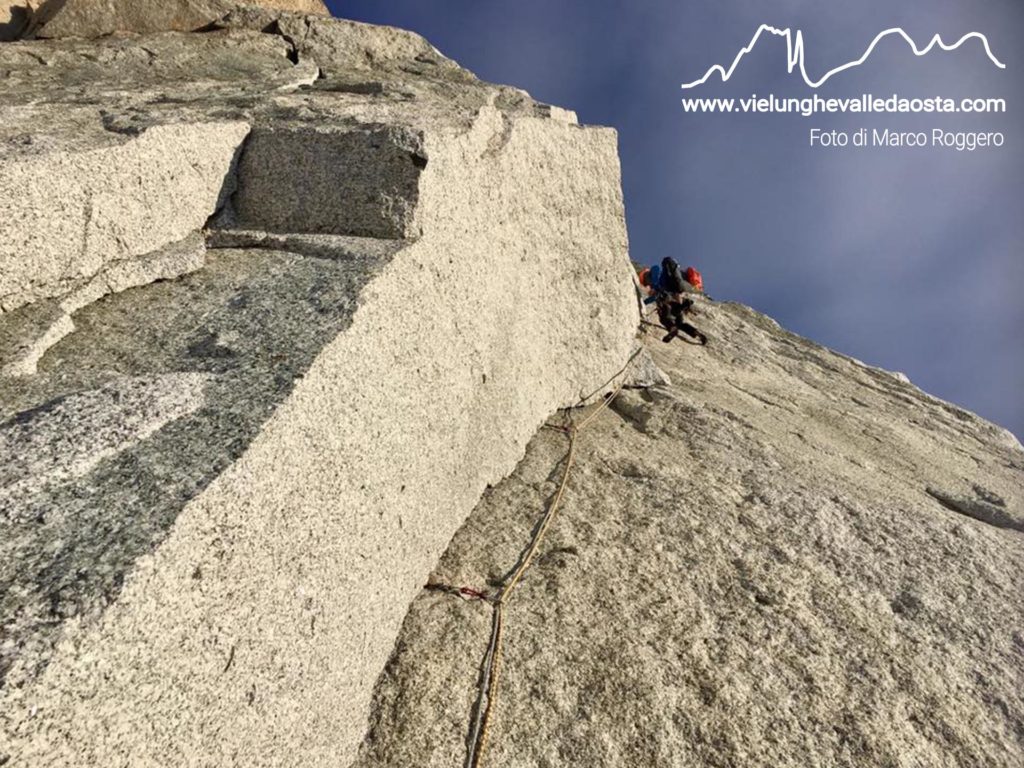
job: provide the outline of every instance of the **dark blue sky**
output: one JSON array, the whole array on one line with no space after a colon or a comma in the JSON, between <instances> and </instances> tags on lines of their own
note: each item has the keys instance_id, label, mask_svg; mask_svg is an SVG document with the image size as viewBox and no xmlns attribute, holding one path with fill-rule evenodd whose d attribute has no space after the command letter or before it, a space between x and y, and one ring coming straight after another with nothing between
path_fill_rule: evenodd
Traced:
<instances>
[{"instance_id":1,"label":"dark blue sky","mask_svg":"<svg viewBox=\"0 0 1024 768\"><path fill-rule=\"evenodd\" d=\"M413 29L485 80L519 85L540 100L576 109L582 121L618 128L633 259L652 262L667 254L700 267L712 296L745 302L773 316L786 327L872 364L904 372L923 389L975 411L1024 436L1024 250L1024 128L1020 63L1024 29L1024 4L1017 0L863 0L857 4L801 0L560 0L351 0L328 3L337 16ZM864 66L837 75L815 92L823 96L890 95L1006 98L1009 110L1004 115L818 115L686 115L681 97L806 96L815 93L785 71L786 41L765 38L726 85L716 79L684 94L679 84L701 77L712 63L728 64L761 23L804 30L808 74L814 77L858 57L879 31L899 25L922 45L939 32L948 43L973 30L985 34L1006 70L996 70L977 43L918 59L901 40L885 40ZM868 129L1001 131L1006 146L969 153L952 150L872 148L831 151L808 147L810 128L850 130Z\"/></svg>"}]
</instances>

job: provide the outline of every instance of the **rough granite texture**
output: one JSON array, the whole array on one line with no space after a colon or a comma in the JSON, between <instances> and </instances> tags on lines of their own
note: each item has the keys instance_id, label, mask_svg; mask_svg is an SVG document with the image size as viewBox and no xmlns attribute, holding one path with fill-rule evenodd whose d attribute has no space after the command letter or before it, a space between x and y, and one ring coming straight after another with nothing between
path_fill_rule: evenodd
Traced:
<instances>
[{"instance_id":1,"label":"rough granite texture","mask_svg":"<svg viewBox=\"0 0 1024 768\"><path fill-rule=\"evenodd\" d=\"M94 38L119 32L143 34L172 30L189 32L201 29L216 21L233 9L241 5L259 6L298 13L330 16L329 11L322 0L252 0L248 2L236 2L232 0L44 0L32 15L31 34L41 38Z\"/></svg>"},{"instance_id":2,"label":"rough granite texture","mask_svg":"<svg viewBox=\"0 0 1024 768\"><path fill-rule=\"evenodd\" d=\"M416 216L420 175L427 165L422 134L394 127L334 130L320 126L274 126L255 131L246 145L239 174L247 180L234 199L239 225L279 233L296 232L396 239L419 237Z\"/></svg>"},{"instance_id":3,"label":"rough granite texture","mask_svg":"<svg viewBox=\"0 0 1024 768\"><path fill-rule=\"evenodd\" d=\"M22 306L9 313L0 323L0 376L28 376L36 373L38 364L47 351L76 329L72 318L74 313L108 295L161 280L172 279L204 267L206 251L205 238L199 233L193 233L185 238L144 256L108 262L91 278L80 282L80 286L66 294L60 300L46 299Z\"/></svg>"},{"instance_id":4,"label":"rough granite texture","mask_svg":"<svg viewBox=\"0 0 1024 768\"><path fill-rule=\"evenodd\" d=\"M500 691L484 766L784 766L1016 768L1024 764L1024 452L1006 431L929 396L892 374L864 366L787 332L744 306L701 302L696 323L713 338L708 348L647 337L654 359L674 383L624 395L580 437L578 459L561 512L506 612ZM462 766L480 665L491 629L488 605L425 589L413 604L376 692L373 720L356 768ZM489 589L511 570L559 479L567 441L558 431L542 430L514 474L485 495L431 576L431 584Z\"/></svg>"},{"instance_id":5,"label":"rough granite texture","mask_svg":"<svg viewBox=\"0 0 1024 768\"><path fill-rule=\"evenodd\" d=\"M0 446L15 459L0 478L0 763L31 766L268 765L335 766L352 760L365 731L373 684L386 662L407 607L482 492L512 471L542 420L615 374L632 350L638 317L631 279L614 131L577 126L572 114L536 103L522 91L480 82L410 32L247 8L197 34L178 33L11 43L0 46L0 142L4 150L1 198L18 212L4 221L0 278L9 311L0 316L2 348L20 350L22 366L0 378Z\"/></svg>"},{"instance_id":6,"label":"rough granite texture","mask_svg":"<svg viewBox=\"0 0 1024 768\"><path fill-rule=\"evenodd\" d=\"M203 21L203 31L3 43L0 55L0 273L0 766L221 766L460 765L488 619L484 606L421 590L427 580L483 587L509 569L550 492L565 438L545 430L509 481L542 421L607 381L634 350L638 311L631 279L614 131L577 126L573 113L537 103L521 90L482 83L414 33L246 6ZM655 344L627 381L656 387L627 393L585 436L565 509L510 609L503 684L488 765L899 766L1016 766L1022 764L1024 452L1009 433L922 393L904 380L819 348L743 307L701 303L697 323L711 335L711 347ZM108 30L108 11L128 5L68 0L84 29ZM162 14L198 8L199 3L161 3ZM486 498L436 565L483 493Z\"/></svg>"},{"instance_id":7,"label":"rough granite texture","mask_svg":"<svg viewBox=\"0 0 1024 768\"><path fill-rule=\"evenodd\" d=\"M225 180L249 128L246 123L234 121L155 126L112 147L84 151L55 151L0 159L0 199L4 199L6 215L0 221L0 307L7 312L37 299L62 295L95 275L111 263L149 254L202 228L223 200Z\"/></svg>"}]
</instances>

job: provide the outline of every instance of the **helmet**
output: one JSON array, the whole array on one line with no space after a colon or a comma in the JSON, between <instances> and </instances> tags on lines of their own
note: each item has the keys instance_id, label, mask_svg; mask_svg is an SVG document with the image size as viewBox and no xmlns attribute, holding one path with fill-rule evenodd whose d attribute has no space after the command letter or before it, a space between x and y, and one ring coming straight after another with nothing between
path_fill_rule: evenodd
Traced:
<instances>
[{"instance_id":1,"label":"helmet","mask_svg":"<svg viewBox=\"0 0 1024 768\"><path fill-rule=\"evenodd\" d=\"M650 287L650 268L643 268L639 273L638 278L641 285L645 287Z\"/></svg>"}]
</instances>

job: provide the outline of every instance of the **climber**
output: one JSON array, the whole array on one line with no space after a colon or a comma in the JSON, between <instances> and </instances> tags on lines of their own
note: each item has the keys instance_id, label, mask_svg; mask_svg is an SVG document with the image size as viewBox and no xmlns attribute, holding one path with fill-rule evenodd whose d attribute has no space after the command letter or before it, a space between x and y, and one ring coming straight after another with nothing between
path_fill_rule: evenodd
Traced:
<instances>
[{"instance_id":1,"label":"climber","mask_svg":"<svg viewBox=\"0 0 1024 768\"><path fill-rule=\"evenodd\" d=\"M660 265L654 265L641 271L639 275L640 284L649 290L651 295L644 300L645 304L655 303L660 322L669 333L662 339L666 343L670 342L681 332L697 340L703 345L707 345L707 337L684 319L686 314L694 304L692 299L682 297L682 293L703 293L703 282L700 273L691 266L684 273L673 259L666 257Z\"/></svg>"}]
</instances>

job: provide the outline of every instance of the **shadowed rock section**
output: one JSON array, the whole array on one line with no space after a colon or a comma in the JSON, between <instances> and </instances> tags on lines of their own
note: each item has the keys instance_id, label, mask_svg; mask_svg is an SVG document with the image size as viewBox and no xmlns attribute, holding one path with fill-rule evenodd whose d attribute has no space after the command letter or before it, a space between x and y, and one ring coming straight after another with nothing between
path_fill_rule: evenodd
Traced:
<instances>
[{"instance_id":1,"label":"shadowed rock section","mask_svg":"<svg viewBox=\"0 0 1024 768\"><path fill-rule=\"evenodd\" d=\"M399 239L419 236L415 220L421 171L427 166L422 135L405 129L373 128L358 130L334 130L318 126L301 125L260 128L250 138L241 157L239 174L243 182L234 197L239 225L279 233L294 232Z\"/></svg>"},{"instance_id":2,"label":"shadowed rock section","mask_svg":"<svg viewBox=\"0 0 1024 768\"><path fill-rule=\"evenodd\" d=\"M77 315L77 329L48 357L39 374L0 388L6 408L17 410L0 429L0 446L14 459L0 478L0 523L5 527L0 574L4 645L0 650L0 672L9 686L25 684L47 664L65 619L95 619L117 595L130 568L164 538L183 506L240 456L270 414L289 393L324 345L351 322L358 294L384 262L373 260L329 261L280 252L214 251L202 273L111 297Z\"/></svg>"},{"instance_id":3,"label":"shadowed rock section","mask_svg":"<svg viewBox=\"0 0 1024 768\"><path fill-rule=\"evenodd\" d=\"M0 761L43 766L174 763L187 754L206 765L337 765L353 758L365 726L373 683L386 661L407 605L483 490L511 472L542 420L618 372L633 348L636 323L614 131L577 126L573 115L538 104L519 90L482 83L409 32L248 8L218 19L203 32L24 42L0 46L0 137L7 188L0 189L20 216L6 223L0 346L8 364L0 381L0 440L22 460L0 477Z\"/></svg>"},{"instance_id":4,"label":"shadowed rock section","mask_svg":"<svg viewBox=\"0 0 1024 768\"><path fill-rule=\"evenodd\" d=\"M956 496L931 487L927 488L927 493L948 509L1000 528L1005 528L1024 532L1024 520L1021 515L1015 515L1006 508L1006 503L1002 498L987 491L975 485L974 492L971 496Z\"/></svg>"},{"instance_id":5,"label":"shadowed rock section","mask_svg":"<svg viewBox=\"0 0 1024 768\"><path fill-rule=\"evenodd\" d=\"M0 41L8 41L16 39L27 29L31 18L31 8L24 2L13 2L9 0L4 0L0 5Z\"/></svg>"},{"instance_id":6,"label":"shadowed rock section","mask_svg":"<svg viewBox=\"0 0 1024 768\"><path fill-rule=\"evenodd\" d=\"M152 379L140 378L114 380L100 389L59 398L34 409L22 412L0 427L0 449L11 458L0 473L0 503L10 510L18 497L29 498L46 486L55 486L75 480L87 474L106 458L114 456L156 432L170 422L196 411L202 404L203 377L195 374L178 374ZM19 504L23 512L28 505Z\"/></svg>"},{"instance_id":7,"label":"shadowed rock section","mask_svg":"<svg viewBox=\"0 0 1024 768\"><path fill-rule=\"evenodd\" d=\"M182 240L140 257L117 260L103 265L92 277L78 282L78 287L57 300L46 299L22 306L10 313L0 321L0 376L13 377L35 375L40 360L57 343L75 330L73 315L107 295L162 280L172 279L203 267L207 248L201 233L194 233Z\"/></svg>"}]
</instances>

